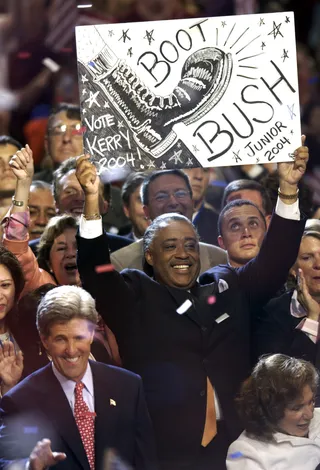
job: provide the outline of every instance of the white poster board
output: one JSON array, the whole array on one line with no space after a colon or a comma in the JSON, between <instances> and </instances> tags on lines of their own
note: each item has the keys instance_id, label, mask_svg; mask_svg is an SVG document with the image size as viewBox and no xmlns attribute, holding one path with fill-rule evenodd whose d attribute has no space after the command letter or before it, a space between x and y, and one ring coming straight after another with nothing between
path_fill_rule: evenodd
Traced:
<instances>
[{"instance_id":1,"label":"white poster board","mask_svg":"<svg viewBox=\"0 0 320 470\"><path fill-rule=\"evenodd\" d=\"M76 27L77 51L84 144L87 152L109 169L129 164L134 170L220 166L289 161L301 139L294 20L293 12L239 16Z\"/></svg>"}]
</instances>

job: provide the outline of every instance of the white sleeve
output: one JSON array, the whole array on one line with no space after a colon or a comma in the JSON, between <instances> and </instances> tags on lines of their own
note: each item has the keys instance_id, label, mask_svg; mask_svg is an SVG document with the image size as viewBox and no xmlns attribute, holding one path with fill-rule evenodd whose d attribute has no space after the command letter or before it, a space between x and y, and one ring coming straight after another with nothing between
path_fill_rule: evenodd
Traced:
<instances>
[{"instance_id":1,"label":"white sleeve","mask_svg":"<svg viewBox=\"0 0 320 470\"><path fill-rule=\"evenodd\" d=\"M243 440L239 439L232 443L228 450L227 458L226 463L227 470L270 470L267 462L263 462L260 453L256 451L253 445L250 445L250 443L242 441Z\"/></svg>"},{"instance_id":2,"label":"white sleeve","mask_svg":"<svg viewBox=\"0 0 320 470\"><path fill-rule=\"evenodd\" d=\"M289 204L291 205L286 204L278 197L275 211L277 215L283 218L287 219L296 220L300 220L299 199L292 204Z\"/></svg>"},{"instance_id":3,"label":"white sleeve","mask_svg":"<svg viewBox=\"0 0 320 470\"><path fill-rule=\"evenodd\" d=\"M82 213L80 218L79 229L80 236L83 238L90 239L96 238L102 235L103 231L102 223L102 219L101 218L96 220L86 220Z\"/></svg>"}]
</instances>

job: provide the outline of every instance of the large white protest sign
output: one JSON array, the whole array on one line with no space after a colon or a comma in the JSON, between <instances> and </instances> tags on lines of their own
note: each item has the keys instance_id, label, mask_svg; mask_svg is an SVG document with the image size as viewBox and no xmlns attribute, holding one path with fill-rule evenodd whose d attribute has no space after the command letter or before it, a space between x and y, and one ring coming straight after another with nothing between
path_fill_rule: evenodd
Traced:
<instances>
[{"instance_id":1,"label":"large white protest sign","mask_svg":"<svg viewBox=\"0 0 320 470\"><path fill-rule=\"evenodd\" d=\"M155 168L226 166L241 164L264 163L290 160L294 151L300 144L300 122L294 20L293 13L251 15L138 23L116 24L77 27L76 34L81 106L85 150L109 169L129 164L136 170Z\"/></svg>"}]
</instances>

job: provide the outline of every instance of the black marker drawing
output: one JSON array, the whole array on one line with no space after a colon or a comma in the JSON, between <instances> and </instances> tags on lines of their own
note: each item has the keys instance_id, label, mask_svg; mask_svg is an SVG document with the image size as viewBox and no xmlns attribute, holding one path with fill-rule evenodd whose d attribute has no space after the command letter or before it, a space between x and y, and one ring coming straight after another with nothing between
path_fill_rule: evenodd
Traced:
<instances>
[{"instance_id":1,"label":"black marker drawing","mask_svg":"<svg viewBox=\"0 0 320 470\"><path fill-rule=\"evenodd\" d=\"M286 160L300 143L300 124L293 13L281 13L218 18L191 19L141 23L103 25L78 27L76 31L81 112L84 129L84 147L101 166L108 169L130 165L134 170L162 168L235 165Z\"/></svg>"}]
</instances>

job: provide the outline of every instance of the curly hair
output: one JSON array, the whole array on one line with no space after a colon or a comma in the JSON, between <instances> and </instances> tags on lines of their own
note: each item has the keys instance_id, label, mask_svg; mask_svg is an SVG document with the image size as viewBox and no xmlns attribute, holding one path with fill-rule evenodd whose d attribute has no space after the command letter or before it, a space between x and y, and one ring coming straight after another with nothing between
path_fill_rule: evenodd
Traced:
<instances>
[{"instance_id":1,"label":"curly hair","mask_svg":"<svg viewBox=\"0 0 320 470\"><path fill-rule=\"evenodd\" d=\"M253 370L252 374L242 385L239 395L236 399L236 405L239 416L246 431L251 437L266 441L272 441L274 433L278 430L277 426L279 422L284 416L285 410L292 402L301 397L304 387L308 385L315 394L318 381L318 374L315 368L311 363L304 360L291 357L281 354L274 354L272 355L262 356Z\"/></svg>"},{"instance_id":2,"label":"curly hair","mask_svg":"<svg viewBox=\"0 0 320 470\"><path fill-rule=\"evenodd\" d=\"M72 216L67 214L62 215L51 218L46 227L40 239L38 247L38 251L37 258L39 267L49 272L50 272L49 260L50 256L50 252L53 245L55 239L63 233L66 229L73 228L77 230L79 223L77 219Z\"/></svg>"}]
</instances>

